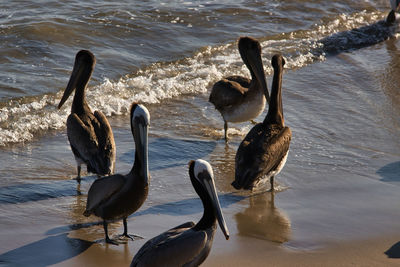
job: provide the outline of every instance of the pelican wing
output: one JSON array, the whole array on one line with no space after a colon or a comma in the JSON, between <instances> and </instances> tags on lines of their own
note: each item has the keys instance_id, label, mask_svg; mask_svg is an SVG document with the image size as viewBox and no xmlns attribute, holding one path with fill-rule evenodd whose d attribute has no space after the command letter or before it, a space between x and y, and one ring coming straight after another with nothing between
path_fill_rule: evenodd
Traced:
<instances>
[{"instance_id":1,"label":"pelican wing","mask_svg":"<svg viewBox=\"0 0 400 267\"><path fill-rule=\"evenodd\" d=\"M256 179L263 175L275 170L286 154L289 149L289 146L291 138L291 130L287 127L282 128L271 126L266 131L262 129L264 125L261 123L253 127L251 131L246 136L240 145L237 152L235 162L236 163L235 170L235 184L240 188L245 187L245 188L252 184Z\"/></svg>"},{"instance_id":2,"label":"pelican wing","mask_svg":"<svg viewBox=\"0 0 400 267\"><path fill-rule=\"evenodd\" d=\"M216 109L220 109L229 106L234 105L239 102L241 102L247 91L250 84L250 80L246 78L238 76L230 76L215 83L212 89L209 99L210 102L213 103Z\"/></svg>"},{"instance_id":3,"label":"pelican wing","mask_svg":"<svg viewBox=\"0 0 400 267\"><path fill-rule=\"evenodd\" d=\"M224 79L239 83L243 88L243 90L247 91L250 86L251 80L248 78L240 76L230 76Z\"/></svg>"},{"instance_id":4,"label":"pelican wing","mask_svg":"<svg viewBox=\"0 0 400 267\"><path fill-rule=\"evenodd\" d=\"M102 203L106 201L118 192L119 192L124 185L126 181L125 176L118 174L114 175L100 178L94 181L89 190L87 199L86 210L84 214L88 216L92 211Z\"/></svg>"},{"instance_id":5,"label":"pelican wing","mask_svg":"<svg viewBox=\"0 0 400 267\"><path fill-rule=\"evenodd\" d=\"M84 161L90 163L95 158L98 151L98 141L94 130L92 124L86 124L80 119L76 113L72 113L68 116L67 123L67 133L70 144L73 151L80 158Z\"/></svg>"},{"instance_id":6,"label":"pelican wing","mask_svg":"<svg viewBox=\"0 0 400 267\"><path fill-rule=\"evenodd\" d=\"M271 141L267 143L266 141L262 147L265 152L260 165L260 169L265 173L275 170L285 156L289 148L291 137L291 131L289 127L284 127L279 133L271 137Z\"/></svg>"},{"instance_id":7,"label":"pelican wing","mask_svg":"<svg viewBox=\"0 0 400 267\"><path fill-rule=\"evenodd\" d=\"M207 242L207 233L204 231L195 231L189 228L184 227L182 228L173 228L154 238L145 243L145 244L138 252L132 260L131 266L181 266L194 260L202 251L205 247ZM182 226L189 225L190 224L186 224ZM191 225L195 225L192 222Z\"/></svg>"},{"instance_id":8,"label":"pelican wing","mask_svg":"<svg viewBox=\"0 0 400 267\"><path fill-rule=\"evenodd\" d=\"M99 111L94 111L94 115L98 123L94 125L94 129L98 140L99 152L99 157L103 162L101 165L104 174L111 173L114 171L114 167L116 152L115 143L113 133L110 125L108 121L103 113Z\"/></svg>"}]
</instances>

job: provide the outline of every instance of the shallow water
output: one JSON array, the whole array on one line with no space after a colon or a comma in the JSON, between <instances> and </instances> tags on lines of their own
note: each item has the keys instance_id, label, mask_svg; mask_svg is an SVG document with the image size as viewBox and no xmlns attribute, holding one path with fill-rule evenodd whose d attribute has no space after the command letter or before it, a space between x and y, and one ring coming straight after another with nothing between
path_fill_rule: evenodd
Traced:
<instances>
[{"instance_id":1,"label":"shallow water","mask_svg":"<svg viewBox=\"0 0 400 267\"><path fill-rule=\"evenodd\" d=\"M119 3L72 2L68 5L56 2L43 6L40 1L34 1L22 11L14 2L0 11L0 32L5 36L0 55L0 204L1 240L11 240L0 244L0 264L29 266L103 264L128 264L137 250L147 239L183 222L201 217L201 204L189 182L187 166L189 160L199 158L207 159L213 166L221 203L232 237L226 242L218 229L211 256L240 248L243 240L254 240L291 250L313 250L326 246L329 242L363 239L398 233L400 212L398 204L400 179L399 142L400 116L398 24L388 29L383 23L389 4L384 1L337 1L330 3L319 1L272 1L266 3L243 1L233 5L227 2L184 2L160 3L156 1L135 4ZM89 104L107 115L113 128L117 149L117 173L127 173L132 166L134 147L127 114L132 101L144 101L151 114L149 160L152 179L148 200L140 210L128 219L129 232L146 238L117 247L104 245L102 226L97 218L81 216L85 206L87 191L95 176L85 176L80 187L74 180L76 167L66 136L65 121L70 109L70 101L60 111L55 108L67 83L75 54L80 48L89 48L97 56L97 64L87 94ZM223 123L219 114L207 100L213 82L226 75L238 74L249 75L236 50L236 38L241 35L250 35L260 39L263 49L263 57L269 88L271 83L270 57L279 50L286 59L283 87L284 122L292 129L293 137L287 164L276 180L279 190L274 196L264 192L253 193L236 192L230 185L234 176L234 159L237 146L252 125L248 123L233 124L229 132L232 139L227 147L223 139ZM110 232L114 235L123 231L121 222L111 223ZM47 258L49 249L58 252ZM265 112L257 120L263 120Z\"/></svg>"}]
</instances>

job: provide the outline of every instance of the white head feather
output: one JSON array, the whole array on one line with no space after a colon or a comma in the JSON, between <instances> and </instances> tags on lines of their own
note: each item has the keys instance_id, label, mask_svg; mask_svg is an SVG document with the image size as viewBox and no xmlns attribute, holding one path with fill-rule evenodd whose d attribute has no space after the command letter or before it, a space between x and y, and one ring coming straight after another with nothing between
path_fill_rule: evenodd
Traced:
<instances>
[{"instance_id":1,"label":"white head feather","mask_svg":"<svg viewBox=\"0 0 400 267\"><path fill-rule=\"evenodd\" d=\"M194 164L194 174L197 179L198 175L204 171L207 171L213 179L213 171L211 165L206 161L201 159L197 159Z\"/></svg>"},{"instance_id":2,"label":"white head feather","mask_svg":"<svg viewBox=\"0 0 400 267\"><path fill-rule=\"evenodd\" d=\"M138 104L134 111L132 118L132 121L134 121L134 118L139 117L143 117L146 123L146 125L149 125L150 123L150 114L146 107L144 105L140 104Z\"/></svg>"}]
</instances>

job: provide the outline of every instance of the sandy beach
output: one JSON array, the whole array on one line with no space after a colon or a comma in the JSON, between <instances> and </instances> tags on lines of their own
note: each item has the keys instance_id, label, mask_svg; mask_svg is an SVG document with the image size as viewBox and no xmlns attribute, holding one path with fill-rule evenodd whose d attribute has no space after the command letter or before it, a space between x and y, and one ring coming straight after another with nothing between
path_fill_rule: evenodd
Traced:
<instances>
[{"instance_id":1,"label":"sandy beach","mask_svg":"<svg viewBox=\"0 0 400 267\"><path fill-rule=\"evenodd\" d=\"M4 18L0 17L7 40L2 48L0 87L0 257L0 266L128 266L139 248L149 239L184 222L200 220L203 207L188 178L188 161L201 158L212 164L222 209L230 232L230 239L226 240L218 227L210 254L202 266L400 266L400 260L400 119L400 45L398 41L399 24L388 27L383 22L389 7L385 1L335 2L296 1L292 3L242 1L229 8L223 3L139 3L135 6L121 2L115 7L103 2L67 6L57 1L48 5L45 20L36 18L34 10L43 11L43 4L35 2L25 11L14 5ZM89 105L106 113L113 130L117 149L116 172L126 174L132 167L135 149L129 123L129 107L133 101L140 101L149 109L151 116L149 139L149 165L151 177L149 195L143 206L128 218L128 232L138 236L134 241L119 239L119 246L105 244L102 222L99 218L83 216L88 190L97 176L84 172L81 185L75 181L76 165L66 136L65 121L70 111L70 101L60 111L56 108L67 83L77 46L92 49L98 61L87 95ZM276 178L277 191L272 195L267 185L254 192L237 191L232 186L235 154L240 142L253 125L249 123L230 124L228 146L223 139L223 122L220 115L207 100L214 81L229 75L249 75L238 54L236 39L242 35L250 35L259 39L263 50L263 61L269 89L272 81L271 56L279 51L286 59L282 92L285 123L293 132L287 164ZM117 239L124 229L121 221L109 223L110 236ZM266 116L267 109L255 120L260 121ZM250 15L254 18L251 25L247 22ZM89 26L92 34L86 34Z\"/></svg>"}]
</instances>

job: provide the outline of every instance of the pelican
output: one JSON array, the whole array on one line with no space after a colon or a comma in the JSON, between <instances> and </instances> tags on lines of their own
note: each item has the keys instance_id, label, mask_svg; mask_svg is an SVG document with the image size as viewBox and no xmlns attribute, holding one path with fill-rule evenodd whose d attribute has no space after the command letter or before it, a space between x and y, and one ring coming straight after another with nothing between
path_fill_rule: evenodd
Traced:
<instances>
[{"instance_id":1,"label":"pelican","mask_svg":"<svg viewBox=\"0 0 400 267\"><path fill-rule=\"evenodd\" d=\"M252 120L262 113L265 107L266 99L269 104L269 95L267 87L265 75L261 58L261 47L258 41L249 37L240 37L238 43L238 48L243 61L249 70L251 75L251 80L247 78L239 76L230 76L219 81L214 84L210 95L209 100L222 115L224 122L224 132L225 142L227 139L228 122L232 122L237 123Z\"/></svg>"},{"instance_id":2,"label":"pelican","mask_svg":"<svg viewBox=\"0 0 400 267\"><path fill-rule=\"evenodd\" d=\"M171 229L147 241L134 257L131 263L130 267L149 266L198 266L206 259L211 249L214 235L217 227L216 222L217 219L226 239L229 239L229 234L220 206L214 183L213 172L210 164L206 161L199 159L189 163L189 173L190 179L195 190L200 197L204 207L204 212L202 217L198 223L188 222Z\"/></svg>"},{"instance_id":3,"label":"pelican","mask_svg":"<svg viewBox=\"0 0 400 267\"><path fill-rule=\"evenodd\" d=\"M93 54L89 51L85 50L80 50L76 56L74 66L70 79L58 107L59 110L74 90L76 91L74 96L70 114L67 120L67 133L69 142L77 164L77 169L78 175L76 179L79 183L81 179L81 164L86 164L88 172L92 172L101 175L105 175L112 174L114 170L116 149L113 134L109 123L103 113L99 111L92 112L85 99L85 90L94 68L96 60Z\"/></svg>"},{"instance_id":4,"label":"pelican","mask_svg":"<svg viewBox=\"0 0 400 267\"><path fill-rule=\"evenodd\" d=\"M386 19L386 21L389 25L395 23L393 22L397 19L396 18L395 12L399 11L400 0L390 0L391 10L388 15Z\"/></svg>"},{"instance_id":5,"label":"pelican","mask_svg":"<svg viewBox=\"0 0 400 267\"><path fill-rule=\"evenodd\" d=\"M271 99L268 112L263 122L256 125L252 128L241 143L237 151L235 161L235 180L232 184L235 189L252 189L266 179L270 179L271 187L272 192L274 189L274 177L282 170L287 158L291 136L291 130L284 126L283 108L282 104L281 89L283 67L285 62L281 55L274 55L271 61L274 71L273 82L271 92Z\"/></svg>"},{"instance_id":6,"label":"pelican","mask_svg":"<svg viewBox=\"0 0 400 267\"><path fill-rule=\"evenodd\" d=\"M87 200L86 209L83 214L88 217L93 214L103 219L103 225L105 233L105 242L113 244L118 244L108 237L107 222L111 220L123 219L124 231L123 236L133 239L127 232L127 217L141 207L147 197L150 178L148 167L148 129L150 121L150 115L147 109L143 105L137 104L132 104L130 115L131 125L131 129L135 143L135 159L134 164L130 172L126 175L117 174L100 178L94 181L89 190Z\"/></svg>"}]
</instances>

